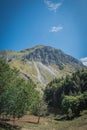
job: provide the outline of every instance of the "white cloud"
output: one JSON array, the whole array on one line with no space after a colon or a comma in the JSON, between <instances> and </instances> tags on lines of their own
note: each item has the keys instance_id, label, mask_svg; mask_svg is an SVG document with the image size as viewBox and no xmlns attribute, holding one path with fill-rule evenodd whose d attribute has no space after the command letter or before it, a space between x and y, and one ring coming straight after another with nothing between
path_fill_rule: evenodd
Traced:
<instances>
[{"instance_id":1,"label":"white cloud","mask_svg":"<svg viewBox=\"0 0 87 130\"><path fill-rule=\"evenodd\" d=\"M58 8L63 4L61 3L53 3L52 1L48 0L44 0L44 2L48 7L49 10L52 11L56 12Z\"/></svg>"},{"instance_id":2,"label":"white cloud","mask_svg":"<svg viewBox=\"0 0 87 130\"><path fill-rule=\"evenodd\" d=\"M51 27L51 28L49 32L58 32L64 28L61 26L55 26Z\"/></svg>"},{"instance_id":3,"label":"white cloud","mask_svg":"<svg viewBox=\"0 0 87 130\"><path fill-rule=\"evenodd\" d=\"M87 57L83 58L80 59L82 63L86 66L87 66Z\"/></svg>"}]
</instances>

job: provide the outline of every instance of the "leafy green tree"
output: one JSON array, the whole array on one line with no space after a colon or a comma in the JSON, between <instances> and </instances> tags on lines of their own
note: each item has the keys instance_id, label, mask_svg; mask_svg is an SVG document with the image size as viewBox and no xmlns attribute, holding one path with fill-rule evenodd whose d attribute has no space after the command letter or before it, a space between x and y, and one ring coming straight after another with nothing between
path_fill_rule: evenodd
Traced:
<instances>
[{"instance_id":1,"label":"leafy green tree","mask_svg":"<svg viewBox=\"0 0 87 130\"><path fill-rule=\"evenodd\" d=\"M80 113L79 105L80 103L77 97L71 96L65 96L62 102L62 108L63 112L67 115L68 118L74 117L79 115Z\"/></svg>"},{"instance_id":2,"label":"leafy green tree","mask_svg":"<svg viewBox=\"0 0 87 130\"><path fill-rule=\"evenodd\" d=\"M33 110L33 114L37 115L38 117L37 123L41 122L40 121L40 117L42 116L45 116L47 113L47 104L43 101L45 100L40 97L38 100L37 104L35 105Z\"/></svg>"},{"instance_id":3,"label":"leafy green tree","mask_svg":"<svg viewBox=\"0 0 87 130\"><path fill-rule=\"evenodd\" d=\"M68 75L64 78L59 79L55 79L49 83L45 89L44 93L45 97L45 101L47 102L49 107L53 107L54 109L56 108L61 110L61 104L64 97L64 95L69 96L76 96L83 93L87 91L87 71L86 69L84 70L80 70L79 72L79 70L71 75L72 76ZM83 99L84 101L84 98ZM85 105L86 107L86 104Z\"/></svg>"},{"instance_id":4,"label":"leafy green tree","mask_svg":"<svg viewBox=\"0 0 87 130\"><path fill-rule=\"evenodd\" d=\"M15 117L19 118L23 116L27 111L31 111L31 110L35 104L36 104L39 93L36 90L35 85L31 80L27 81L29 82L25 81L19 77L18 72L16 69L11 69L7 63L5 61L1 60L0 65L0 72L1 70L0 77L0 114L10 115L11 116L15 119Z\"/></svg>"},{"instance_id":5,"label":"leafy green tree","mask_svg":"<svg viewBox=\"0 0 87 130\"><path fill-rule=\"evenodd\" d=\"M80 111L85 110L87 109L87 92L85 92L81 94L78 96L78 98L80 102L80 103L79 107Z\"/></svg>"},{"instance_id":6,"label":"leafy green tree","mask_svg":"<svg viewBox=\"0 0 87 130\"><path fill-rule=\"evenodd\" d=\"M4 61L0 59L0 96L5 90L5 89L9 87L11 83L14 78L15 73L17 77L18 71L15 69L10 69L9 65ZM15 71L14 72L14 70L15 70Z\"/></svg>"},{"instance_id":7,"label":"leafy green tree","mask_svg":"<svg viewBox=\"0 0 87 130\"><path fill-rule=\"evenodd\" d=\"M3 106L5 101L4 99L3 101L3 97L7 96L5 94L7 90L8 92L8 89L12 86L12 82L14 86L13 80L14 82L15 77L18 77L18 71L15 69L10 69L9 65L4 61L0 59L0 114L4 112L5 107Z\"/></svg>"},{"instance_id":8,"label":"leafy green tree","mask_svg":"<svg viewBox=\"0 0 87 130\"><path fill-rule=\"evenodd\" d=\"M80 72L80 81L81 91L83 94L86 90L87 92L87 68L86 70L82 70L82 72Z\"/></svg>"}]
</instances>

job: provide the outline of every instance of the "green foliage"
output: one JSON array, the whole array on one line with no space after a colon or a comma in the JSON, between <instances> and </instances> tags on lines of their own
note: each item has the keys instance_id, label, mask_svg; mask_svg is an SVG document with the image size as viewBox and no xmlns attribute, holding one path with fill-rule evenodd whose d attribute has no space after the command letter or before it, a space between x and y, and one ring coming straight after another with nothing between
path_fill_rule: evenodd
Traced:
<instances>
[{"instance_id":1,"label":"green foliage","mask_svg":"<svg viewBox=\"0 0 87 130\"><path fill-rule=\"evenodd\" d=\"M34 83L30 80L27 82L26 82L22 79L19 77L18 72L16 69L11 69L7 63L6 63L2 60L0 60L0 114L9 115L13 117L13 118L17 117L19 118L23 116L27 111L30 111L35 104L38 97L38 92L36 91Z\"/></svg>"},{"instance_id":2,"label":"green foliage","mask_svg":"<svg viewBox=\"0 0 87 130\"><path fill-rule=\"evenodd\" d=\"M87 70L80 70L82 71L77 71L77 72L72 74L71 76L69 75L68 74L65 78L57 79L56 79L50 82L47 86L44 92L45 97L45 101L47 102L49 107L53 107L54 109L56 108L62 110L60 109L64 110L64 111L68 116L70 115L75 116L79 115L80 111L85 110L83 109L87 109Z\"/></svg>"},{"instance_id":3,"label":"green foliage","mask_svg":"<svg viewBox=\"0 0 87 130\"><path fill-rule=\"evenodd\" d=\"M11 83L11 81L12 83L15 75L15 73L17 77L18 75L18 71L14 68L15 69L10 69L9 65L4 61L0 59L0 96L5 90L5 89L9 87Z\"/></svg>"},{"instance_id":4,"label":"green foliage","mask_svg":"<svg viewBox=\"0 0 87 130\"><path fill-rule=\"evenodd\" d=\"M78 116L80 112L79 105L80 103L77 97L71 96L65 96L62 102L62 109L65 114L70 118L74 116Z\"/></svg>"},{"instance_id":5,"label":"green foliage","mask_svg":"<svg viewBox=\"0 0 87 130\"><path fill-rule=\"evenodd\" d=\"M37 104L33 107L33 111L32 111L34 115L37 115L38 116L38 120L37 123L39 123L41 115L42 116L46 116L47 112L47 105L44 101L44 99L40 97L37 102Z\"/></svg>"},{"instance_id":6,"label":"green foliage","mask_svg":"<svg viewBox=\"0 0 87 130\"><path fill-rule=\"evenodd\" d=\"M78 98L80 102L79 108L82 112L82 110L86 110L87 108L87 92L83 92L85 93L79 95Z\"/></svg>"},{"instance_id":7,"label":"green foliage","mask_svg":"<svg viewBox=\"0 0 87 130\"><path fill-rule=\"evenodd\" d=\"M56 78L54 81L53 79L52 83L51 81L49 85L48 83L48 85L44 91L45 99L45 100L48 104L50 106L56 108L60 108L61 104L61 101L63 97L63 93L62 80L60 79L59 78L57 82Z\"/></svg>"},{"instance_id":8,"label":"green foliage","mask_svg":"<svg viewBox=\"0 0 87 130\"><path fill-rule=\"evenodd\" d=\"M37 103L33 109L33 114L40 116L45 116L47 112L47 105L44 101L44 99L40 98L39 98Z\"/></svg>"},{"instance_id":9,"label":"green foliage","mask_svg":"<svg viewBox=\"0 0 87 130\"><path fill-rule=\"evenodd\" d=\"M80 111L87 109L87 92L82 94L81 94L77 96L65 96L62 101L62 109L63 111L69 118L77 116L80 114Z\"/></svg>"}]
</instances>

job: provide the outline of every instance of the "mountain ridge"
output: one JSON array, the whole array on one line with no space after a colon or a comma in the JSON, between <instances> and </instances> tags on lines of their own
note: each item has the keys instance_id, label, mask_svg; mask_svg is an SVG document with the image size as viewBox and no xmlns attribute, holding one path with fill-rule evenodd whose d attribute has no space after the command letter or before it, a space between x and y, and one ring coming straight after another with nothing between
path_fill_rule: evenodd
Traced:
<instances>
[{"instance_id":1,"label":"mountain ridge","mask_svg":"<svg viewBox=\"0 0 87 130\"><path fill-rule=\"evenodd\" d=\"M15 51L9 51L11 50L4 51L0 51L0 57L7 61L11 67L16 67L25 78L29 77L37 84L41 86L46 86L49 82L55 78L58 78L66 76L68 74L70 74L75 71L79 69L83 69L84 67L84 66L80 61L73 57L64 53L62 50L58 49L48 46L39 45L34 47L25 49L17 52Z\"/></svg>"},{"instance_id":2,"label":"mountain ridge","mask_svg":"<svg viewBox=\"0 0 87 130\"><path fill-rule=\"evenodd\" d=\"M42 58L43 60L43 57L45 61L43 62L46 62L45 58L46 59L47 58L47 61L51 62L48 60L53 59L55 60L53 61L58 60L58 63L60 58L63 63L66 59L68 63L70 59L70 61L71 63L73 59L73 62L79 63L78 62L81 64L79 61L80 60L76 60L78 59L72 57L72 56L66 54L62 51L60 49L56 49L52 47L48 46L42 46L41 48L37 47L35 47L33 52L32 52L28 55L26 55L27 60L29 57L29 60L33 60L31 59L36 60L40 60ZM57 63L56 63L56 64L60 65ZM52 56L51 54L52 52ZM48 56L48 58L46 57Z\"/></svg>"}]
</instances>

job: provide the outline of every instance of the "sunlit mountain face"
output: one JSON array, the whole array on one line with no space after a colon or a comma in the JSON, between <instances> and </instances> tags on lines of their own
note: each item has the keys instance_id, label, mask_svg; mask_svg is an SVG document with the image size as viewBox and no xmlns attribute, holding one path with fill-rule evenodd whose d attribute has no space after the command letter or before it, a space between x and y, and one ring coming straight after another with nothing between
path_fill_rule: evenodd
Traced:
<instances>
[{"instance_id":1,"label":"sunlit mountain face","mask_svg":"<svg viewBox=\"0 0 87 130\"><path fill-rule=\"evenodd\" d=\"M58 49L49 46L45 46L39 45L32 48L29 48L24 50L18 51L20 52L7 50L5 51L0 51L0 57L7 61L11 67L15 67L19 70L22 77L26 79L27 79L31 78L35 83L42 86L46 86L49 82L55 78L65 77L68 74L70 74L80 69L84 68L84 66L80 61L73 57L64 53L62 50Z\"/></svg>"}]
</instances>

